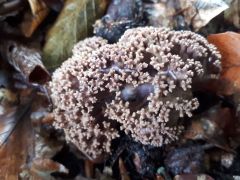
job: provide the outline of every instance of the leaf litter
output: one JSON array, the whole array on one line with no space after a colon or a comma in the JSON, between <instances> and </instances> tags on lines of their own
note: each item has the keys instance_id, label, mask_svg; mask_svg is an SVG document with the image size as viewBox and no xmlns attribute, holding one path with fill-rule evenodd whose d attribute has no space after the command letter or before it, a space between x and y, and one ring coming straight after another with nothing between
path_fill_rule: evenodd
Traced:
<instances>
[{"instance_id":1,"label":"leaf litter","mask_svg":"<svg viewBox=\"0 0 240 180\"><path fill-rule=\"evenodd\" d=\"M1 56L0 69L0 155L2 163L0 170L0 179L131 179L173 179L177 180L186 179L236 179L240 177L240 149L240 123L239 64L239 4L239 0L216 0L212 1L200 0L183 1L177 0L125 0L113 1L86 0L82 1L74 0L54 0L46 1L30 0L26 1L20 0L2 0L0 4L0 29L1 45L0 52ZM105 38L114 43L127 29L139 26L147 26L166 27L177 30L189 30L202 34L217 47L222 56L222 71L219 79L215 81L210 81L206 87L201 84L193 93L200 101L200 108L194 112L193 117L182 119L185 129L179 141L159 148L138 143L123 133L120 138L112 142L112 155L102 163L96 163L89 160L75 147L66 141L62 131L54 129L52 125L54 121L51 100L46 89L47 83L51 78L51 72L70 56L73 45L79 41L94 34Z\"/></svg>"},{"instance_id":2,"label":"leaf litter","mask_svg":"<svg viewBox=\"0 0 240 180\"><path fill-rule=\"evenodd\" d=\"M92 26L96 19L103 15L107 5L107 0L86 0L80 1L72 0L68 0L65 4L58 18L58 19L48 32L46 38L46 42L43 49L43 55L44 63L47 68L55 68L59 66L66 58L70 56L74 44L75 44L80 40L85 38L91 35Z\"/></svg>"}]
</instances>

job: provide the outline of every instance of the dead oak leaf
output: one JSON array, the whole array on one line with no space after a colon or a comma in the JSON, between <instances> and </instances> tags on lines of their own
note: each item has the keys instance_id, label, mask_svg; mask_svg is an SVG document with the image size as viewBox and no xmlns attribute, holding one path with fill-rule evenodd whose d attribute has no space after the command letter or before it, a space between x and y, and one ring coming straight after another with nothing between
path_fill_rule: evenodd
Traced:
<instances>
[{"instance_id":1,"label":"dead oak leaf","mask_svg":"<svg viewBox=\"0 0 240 180\"><path fill-rule=\"evenodd\" d=\"M239 74L240 70L240 50L239 52L240 46L240 34L232 32L224 32L226 33L213 34L208 36L208 41L216 46L220 52L222 56L222 68L223 68L220 79L220 83L222 87L218 90L221 94L226 95L230 95L240 91L240 78Z\"/></svg>"}]
</instances>

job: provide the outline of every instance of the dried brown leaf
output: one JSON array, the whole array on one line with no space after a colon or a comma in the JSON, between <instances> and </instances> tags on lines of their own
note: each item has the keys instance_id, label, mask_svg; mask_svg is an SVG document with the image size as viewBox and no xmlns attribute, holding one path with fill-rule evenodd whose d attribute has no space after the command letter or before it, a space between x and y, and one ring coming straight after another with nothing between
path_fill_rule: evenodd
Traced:
<instances>
[{"instance_id":1,"label":"dried brown leaf","mask_svg":"<svg viewBox=\"0 0 240 180\"><path fill-rule=\"evenodd\" d=\"M239 52L240 46L240 34L232 32L224 32L226 33L213 34L208 36L208 41L216 46L220 52L222 56L222 64L223 70L221 74L220 82L222 86L220 86L218 91L224 95L230 95L240 91L240 76L238 75L240 71L240 50Z\"/></svg>"},{"instance_id":2,"label":"dried brown leaf","mask_svg":"<svg viewBox=\"0 0 240 180\"><path fill-rule=\"evenodd\" d=\"M43 1L37 0L28 0L29 4L30 4L31 10L33 12L26 12L25 17L24 15L24 20L21 25L21 29L23 33L26 37L31 37L31 36L35 31L37 28L46 17L48 15L49 11L48 7L46 5Z\"/></svg>"},{"instance_id":3,"label":"dried brown leaf","mask_svg":"<svg viewBox=\"0 0 240 180\"><path fill-rule=\"evenodd\" d=\"M14 108L8 108L8 111L10 112L5 112L4 115L0 115L0 120L1 118L0 125L0 146L1 146L5 143L7 139L10 135L15 127L18 121L17 120L14 116L17 114L15 114L16 112L16 107L12 107ZM4 109L5 108L1 106L1 108L2 108Z\"/></svg>"},{"instance_id":4,"label":"dried brown leaf","mask_svg":"<svg viewBox=\"0 0 240 180\"><path fill-rule=\"evenodd\" d=\"M28 118L24 118L16 127L9 139L0 149L0 161L1 165L0 170L0 179L19 179L18 177L20 172L23 170L20 168L27 164L30 158L31 159L33 155L33 138L31 124L29 119Z\"/></svg>"},{"instance_id":5,"label":"dried brown leaf","mask_svg":"<svg viewBox=\"0 0 240 180\"><path fill-rule=\"evenodd\" d=\"M30 4L31 11L34 16L38 15L38 13L44 9L45 9L46 6L44 2L40 0L28 0L29 6Z\"/></svg>"},{"instance_id":6,"label":"dried brown leaf","mask_svg":"<svg viewBox=\"0 0 240 180\"><path fill-rule=\"evenodd\" d=\"M34 160L33 159L30 171L34 174L35 174L44 179L50 179L51 177L51 173L56 172L62 173L66 173L67 174L69 172L67 168L61 164L50 159L44 159L38 158Z\"/></svg>"},{"instance_id":7,"label":"dried brown leaf","mask_svg":"<svg viewBox=\"0 0 240 180\"><path fill-rule=\"evenodd\" d=\"M48 108L47 108L49 104L47 98L47 97L37 94L34 99L31 110L32 110L30 117L34 130L35 134L36 132L35 139L35 148L34 146L35 154L35 158L48 159L49 159L55 156L63 147L65 141L63 139L63 134L62 134L57 131L52 127L52 123L48 121L49 117L51 120L51 114L48 113Z\"/></svg>"},{"instance_id":8,"label":"dried brown leaf","mask_svg":"<svg viewBox=\"0 0 240 180\"><path fill-rule=\"evenodd\" d=\"M1 104L1 112L0 117L1 121L0 122L0 147L6 142L8 138L11 134L19 121L26 113L29 109L29 105L23 105L18 107L15 105L9 106L9 105L7 106L3 104Z\"/></svg>"},{"instance_id":9,"label":"dried brown leaf","mask_svg":"<svg viewBox=\"0 0 240 180\"><path fill-rule=\"evenodd\" d=\"M24 79L31 83L43 83L47 82L50 78L50 75L42 63L40 53L36 50L26 47L13 41L6 41L5 43L1 45L1 50L2 54L4 54L7 61L19 72L23 75Z\"/></svg>"}]
</instances>

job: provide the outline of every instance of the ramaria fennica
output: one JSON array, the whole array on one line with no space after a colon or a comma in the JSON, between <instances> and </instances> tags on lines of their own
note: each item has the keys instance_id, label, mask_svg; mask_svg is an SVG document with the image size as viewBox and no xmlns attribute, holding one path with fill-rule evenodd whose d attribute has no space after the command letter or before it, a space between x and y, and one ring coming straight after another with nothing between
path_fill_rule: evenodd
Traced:
<instances>
[{"instance_id":1,"label":"ramaria fennica","mask_svg":"<svg viewBox=\"0 0 240 180\"><path fill-rule=\"evenodd\" d=\"M127 30L118 43L112 44L107 44L106 40L99 37L94 37L83 40L76 45L73 50L73 56L63 63L61 67L54 72L50 85L51 95L54 106L54 113L55 119L54 126L64 130L67 140L74 144L87 156L92 159L95 159L110 152L111 141L119 136L119 130L123 131L135 140L147 145L160 146L171 142L177 139L182 130L182 126L178 125L177 120L185 115L192 117L192 111L198 108L199 104L197 99L192 96L192 87L196 82L205 78L215 78L219 75L220 69L220 55L214 46L208 43L206 39L199 35L189 31L171 31L164 28L143 27Z\"/></svg>"}]
</instances>

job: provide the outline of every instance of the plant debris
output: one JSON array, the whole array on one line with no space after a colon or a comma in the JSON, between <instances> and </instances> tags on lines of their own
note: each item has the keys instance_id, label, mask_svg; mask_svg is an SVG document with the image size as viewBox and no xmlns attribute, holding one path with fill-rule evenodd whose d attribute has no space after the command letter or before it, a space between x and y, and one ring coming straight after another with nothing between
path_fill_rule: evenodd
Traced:
<instances>
[{"instance_id":1,"label":"plant debris","mask_svg":"<svg viewBox=\"0 0 240 180\"><path fill-rule=\"evenodd\" d=\"M221 84L222 86L220 90L221 94L228 95L230 95L234 93L239 92L240 86L240 80L238 74L240 62L239 60L240 58L240 53L238 50L240 47L240 34L232 32L228 32L224 33L218 34L213 34L209 36L208 37L208 41L216 45L220 51L220 52L222 56L222 65L223 69L221 77Z\"/></svg>"},{"instance_id":2,"label":"plant debris","mask_svg":"<svg viewBox=\"0 0 240 180\"><path fill-rule=\"evenodd\" d=\"M173 175L184 174L195 174L204 172L204 169L206 165L206 163L204 163L204 158L205 152L204 154L205 149L207 149L211 147L211 144L210 146L208 145L190 145L192 146L176 148L169 152L168 153L165 160L165 165L168 169Z\"/></svg>"},{"instance_id":3,"label":"plant debris","mask_svg":"<svg viewBox=\"0 0 240 180\"><path fill-rule=\"evenodd\" d=\"M240 1L238 0L232 0L231 4L229 9L224 12L224 15L225 19L233 24L238 28L240 28L240 15L239 17L240 11Z\"/></svg>"},{"instance_id":4,"label":"plant debris","mask_svg":"<svg viewBox=\"0 0 240 180\"><path fill-rule=\"evenodd\" d=\"M0 180L18 179L55 180L112 180L116 179L129 180L187 180L240 179L240 82L239 77L240 11L239 0L67 0L0 0L0 162Z\"/></svg>"},{"instance_id":5,"label":"plant debris","mask_svg":"<svg viewBox=\"0 0 240 180\"><path fill-rule=\"evenodd\" d=\"M96 36L100 36L107 40L111 43L117 42L118 40L126 30L135 27L144 25L143 12L143 7L142 0L135 0L137 1L131 0L113 0L110 4L107 11L106 15L99 20L98 19L94 25L94 33Z\"/></svg>"},{"instance_id":6,"label":"plant debris","mask_svg":"<svg viewBox=\"0 0 240 180\"><path fill-rule=\"evenodd\" d=\"M49 31L46 38L46 42L43 49L43 55L44 63L47 68L55 68L59 66L64 60L70 56L74 44L76 44L80 40L92 34L92 25L96 19L102 15L106 8L107 4L107 0L85 0L81 1L77 0L69 0L65 3L64 7L54 25Z\"/></svg>"},{"instance_id":7,"label":"plant debris","mask_svg":"<svg viewBox=\"0 0 240 180\"><path fill-rule=\"evenodd\" d=\"M209 21L218 15L229 7L223 0L215 0L211 1L201 0L190 0L192 1L184 0L171 0L167 1L158 1L148 2L144 4L149 21L149 25L157 26L161 26L173 28L178 29L187 29L191 28L193 31L197 31L201 28L205 26Z\"/></svg>"},{"instance_id":8,"label":"plant debris","mask_svg":"<svg viewBox=\"0 0 240 180\"><path fill-rule=\"evenodd\" d=\"M10 64L14 67L16 71L20 72L23 77L27 82L34 83L38 83L42 84L48 82L46 81L50 80L50 75L47 70L42 63L40 53L36 50L26 47L20 44L13 41L8 41L1 45L1 53L3 56L8 62Z\"/></svg>"},{"instance_id":9,"label":"plant debris","mask_svg":"<svg viewBox=\"0 0 240 180\"><path fill-rule=\"evenodd\" d=\"M39 176L44 179L51 179L51 173L55 172L64 173L68 173L68 170L64 166L59 163L52 161L54 160L48 159L36 159L32 161L31 170L32 173L36 173Z\"/></svg>"},{"instance_id":10,"label":"plant debris","mask_svg":"<svg viewBox=\"0 0 240 180\"><path fill-rule=\"evenodd\" d=\"M47 16L49 12L49 10L44 1L36 0L29 0L29 2L31 9L31 14L30 11L26 12L24 16L24 20L21 25L21 29L23 33L26 37L30 37L34 33L37 28Z\"/></svg>"}]
</instances>

